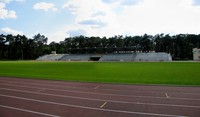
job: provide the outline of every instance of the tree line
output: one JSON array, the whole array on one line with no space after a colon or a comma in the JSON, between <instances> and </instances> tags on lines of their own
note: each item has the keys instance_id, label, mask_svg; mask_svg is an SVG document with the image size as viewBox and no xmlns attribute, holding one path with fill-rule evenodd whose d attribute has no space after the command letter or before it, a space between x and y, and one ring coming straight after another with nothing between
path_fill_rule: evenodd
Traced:
<instances>
[{"instance_id":1,"label":"tree line","mask_svg":"<svg viewBox=\"0 0 200 117\"><path fill-rule=\"evenodd\" d=\"M171 53L173 60L193 60L193 55L192 48L200 48L200 35L192 34L180 34L171 36L168 34L158 34L153 36L145 34L141 36L123 36L119 35L111 37L93 37L95 36L90 37L82 36L70 37L66 38L62 41L58 42L52 42L47 45L48 38L43 35L39 34L36 35L32 38L28 38L24 35L17 35L15 36L10 34L6 35L2 34L0 36L0 60L32 60L37 58L45 54L49 54L53 51L57 51L55 52L59 53L86 54L93 53L100 54L104 53L135 52L162 52Z\"/></svg>"}]
</instances>

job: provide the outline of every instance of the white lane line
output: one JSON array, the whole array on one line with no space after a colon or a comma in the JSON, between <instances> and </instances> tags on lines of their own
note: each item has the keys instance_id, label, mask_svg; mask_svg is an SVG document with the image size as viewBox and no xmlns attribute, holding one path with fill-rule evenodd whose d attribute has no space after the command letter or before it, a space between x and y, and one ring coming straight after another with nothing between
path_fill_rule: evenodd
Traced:
<instances>
[{"instance_id":1,"label":"white lane line","mask_svg":"<svg viewBox=\"0 0 200 117\"><path fill-rule=\"evenodd\" d=\"M107 103L108 102L104 102L100 107L101 108L103 108Z\"/></svg>"},{"instance_id":2,"label":"white lane line","mask_svg":"<svg viewBox=\"0 0 200 117\"><path fill-rule=\"evenodd\" d=\"M0 105L0 107L14 110L21 111L25 112L30 113L41 115L51 117L61 117L59 116L50 114L38 112L30 110L23 109L19 108L12 107L10 106Z\"/></svg>"},{"instance_id":3,"label":"white lane line","mask_svg":"<svg viewBox=\"0 0 200 117\"><path fill-rule=\"evenodd\" d=\"M61 87L65 87L79 89L92 89L90 88L83 87L69 86L61 86L58 84L48 84L34 83L19 81L12 81L11 85L13 83L21 83L30 84L37 85L48 86ZM155 91L132 91L122 90L108 89L101 89L99 90L106 91L120 91L133 92L137 92L152 93L163 93L158 91L157 92ZM188 95L186 94L191 95L200 95L200 94L192 93L183 93L175 92L171 92L169 93L178 94L184 94ZM9 81L3 80L4 81L9 83Z\"/></svg>"},{"instance_id":4,"label":"white lane line","mask_svg":"<svg viewBox=\"0 0 200 117\"><path fill-rule=\"evenodd\" d=\"M166 98L169 98L169 95L166 93L165 92Z\"/></svg>"},{"instance_id":5,"label":"white lane line","mask_svg":"<svg viewBox=\"0 0 200 117\"><path fill-rule=\"evenodd\" d=\"M42 103L57 105L70 107L79 108L93 110L101 111L112 112L120 113L131 114L146 115L156 116L171 117L185 117L187 116L177 115L171 115L165 114L149 113L141 112L125 111L120 110L106 109L96 108L84 106L74 105L70 104L66 104L54 102L41 100L28 98L19 97L15 96L5 95L0 94L0 96L4 97L17 99L24 100L32 101Z\"/></svg>"},{"instance_id":6,"label":"white lane line","mask_svg":"<svg viewBox=\"0 0 200 117\"><path fill-rule=\"evenodd\" d=\"M95 87L93 88L96 89L97 89L101 86L97 86Z\"/></svg>"},{"instance_id":7,"label":"white lane line","mask_svg":"<svg viewBox=\"0 0 200 117\"><path fill-rule=\"evenodd\" d=\"M39 92L37 93L47 90L43 88L37 91L35 92Z\"/></svg>"},{"instance_id":8,"label":"white lane line","mask_svg":"<svg viewBox=\"0 0 200 117\"><path fill-rule=\"evenodd\" d=\"M64 98L79 99L83 100L96 101L110 102L117 103L133 104L144 105L148 105L153 106L151 105L158 106L162 106L177 107L192 108L200 108L200 106L183 105L165 104L149 103L136 102L124 101L117 101L111 100L101 99L95 98L97 99L89 98L80 97L68 96L55 94L43 93L28 91L13 89L4 88L0 88L0 90L15 91L17 92L28 93L42 95L51 96Z\"/></svg>"},{"instance_id":9,"label":"white lane line","mask_svg":"<svg viewBox=\"0 0 200 117\"><path fill-rule=\"evenodd\" d=\"M12 83L10 83L8 80L7 83L13 84L13 83L17 83L28 84L37 85L46 86L59 87L68 88L66 87L70 88L83 89L90 89L92 88L80 87L72 86L68 86L64 85L66 86L61 86L58 84L59 85L53 84L47 84L43 83L45 84L38 83L34 83L19 81L12 81ZM6 81L5 80L5 82L6 82Z\"/></svg>"},{"instance_id":10,"label":"white lane line","mask_svg":"<svg viewBox=\"0 0 200 117\"><path fill-rule=\"evenodd\" d=\"M88 94L101 95L114 96L129 97L134 97L139 98L137 97L142 98L149 98L153 99L151 98L162 99L166 99L166 98L167 97L162 97L148 96L142 96L128 95L114 94L108 93L110 94L102 93L98 93L83 91L85 92L81 91L76 91L68 90L56 89L46 88L42 88L30 86L26 86L11 84L2 84L0 83L1 85L14 86L18 87L31 88L40 89L44 89L54 91L59 91L70 92L77 93ZM200 99L186 98L180 98L172 97L174 98L170 97L172 98L167 98L167 99L174 100L178 100L176 99L181 100L200 100Z\"/></svg>"}]
</instances>

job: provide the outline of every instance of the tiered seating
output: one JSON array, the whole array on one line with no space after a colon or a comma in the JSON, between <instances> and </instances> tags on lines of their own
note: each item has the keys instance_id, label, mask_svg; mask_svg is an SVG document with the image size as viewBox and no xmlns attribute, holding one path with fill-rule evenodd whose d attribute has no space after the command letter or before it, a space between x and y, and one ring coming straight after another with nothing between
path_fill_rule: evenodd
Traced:
<instances>
[{"instance_id":1,"label":"tiered seating","mask_svg":"<svg viewBox=\"0 0 200 117\"><path fill-rule=\"evenodd\" d=\"M135 57L134 61L171 61L171 56L169 54L165 53L136 53L136 57Z\"/></svg>"},{"instance_id":2,"label":"tiered seating","mask_svg":"<svg viewBox=\"0 0 200 117\"><path fill-rule=\"evenodd\" d=\"M155 53L151 52L153 53L138 53L122 54L107 54L99 56L98 54L99 59L100 57L99 61L171 61L172 59L170 54L164 53ZM45 55L41 57L40 57L36 60L55 61L88 61L93 60L90 58L95 56L96 55L84 54L52 54L48 55Z\"/></svg>"},{"instance_id":3,"label":"tiered seating","mask_svg":"<svg viewBox=\"0 0 200 117\"><path fill-rule=\"evenodd\" d=\"M133 54L106 54L108 55L103 55L100 59L99 61L132 61L133 59Z\"/></svg>"},{"instance_id":4,"label":"tiered seating","mask_svg":"<svg viewBox=\"0 0 200 117\"><path fill-rule=\"evenodd\" d=\"M68 54L70 55L66 55L59 60L63 61L89 61L91 55L85 54Z\"/></svg>"},{"instance_id":5,"label":"tiered seating","mask_svg":"<svg viewBox=\"0 0 200 117\"><path fill-rule=\"evenodd\" d=\"M50 55L45 55L38 58L37 60L46 61L57 61L61 59L59 58L63 58L61 57L65 56L65 54L48 54Z\"/></svg>"}]
</instances>

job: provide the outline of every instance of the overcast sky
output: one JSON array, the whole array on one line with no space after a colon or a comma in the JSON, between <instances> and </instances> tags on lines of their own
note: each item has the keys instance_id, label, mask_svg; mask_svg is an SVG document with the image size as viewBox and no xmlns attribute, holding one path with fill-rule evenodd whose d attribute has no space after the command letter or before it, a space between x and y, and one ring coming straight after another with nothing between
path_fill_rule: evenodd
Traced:
<instances>
[{"instance_id":1,"label":"overcast sky","mask_svg":"<svg viewBox=\"0 0 200 117\"><path fill-rule=\"evenodd\" d=\"M0 0L0 33L7 34L23 34L29 37L33 37L35 34L40 33L48 37L49 41L47 42L57 41L55 42L63 41L65 37L82 35L89 36L106 36L108 37L116 35L142 35L146 33L153 35L163 33L172 35L181 33L200 34L200 0Z\"/></svg>"}]
</instances>

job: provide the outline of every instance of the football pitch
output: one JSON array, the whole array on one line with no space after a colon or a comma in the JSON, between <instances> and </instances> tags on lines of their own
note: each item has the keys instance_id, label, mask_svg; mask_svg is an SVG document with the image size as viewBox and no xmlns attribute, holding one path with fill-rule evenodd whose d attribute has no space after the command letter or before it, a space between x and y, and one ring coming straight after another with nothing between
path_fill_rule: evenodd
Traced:
<instances>
[{"instance_id":1,"label":"football pitch","mask_svg":"<svg viewBox=\"0 0 200 117\"><path fill-rule=\"evenodd\" d=\"M0 76L16 77L31 78L39 79L60 80L72 81L89 82L114 83L127 84L153 84L176 85L195 85L200 86L200 62L50 62L28 61L0 61Z\"/></svg>"}]
</instances>

